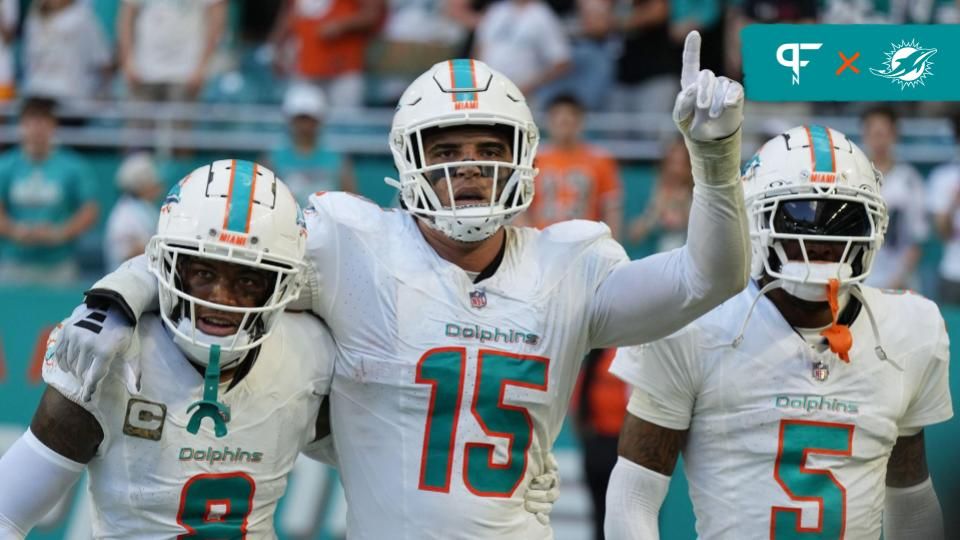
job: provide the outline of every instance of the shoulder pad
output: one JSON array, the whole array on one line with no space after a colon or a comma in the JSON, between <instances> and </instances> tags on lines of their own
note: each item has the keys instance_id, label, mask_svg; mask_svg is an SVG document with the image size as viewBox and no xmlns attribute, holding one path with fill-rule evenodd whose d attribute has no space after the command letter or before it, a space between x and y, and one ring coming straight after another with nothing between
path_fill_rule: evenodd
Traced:
<instances>
[{"instance_id":1,"label":"shoulder pad","mask_svg":"<svg viewBox=\"0 0 960 540\"><path fill-rule=\"evenodd\" d=\"M610 235L610 228L605 224L600 222L584 220L570 220L568 221L562 221L545 228L542 232L542 240L549 242L560 243L588 243Z\"/></svg>"},{"instance_id":2,"label":"shoulder pad","mask_svg":"<svg viewBox=\"0 0 960 540\"><path fill-rule=\"evenodd\" d=\"M278 328L282 329L283 348L285 356L288 354L295 358L284 358L285 362L295 361L298 368L292 371L297 373L296 377L306 383L323 379L328 384L332 373L336 352L336 346L330 331L324 321L312 313L304 312L284 312L278 322Z\"/></svg>"},{"instance_id":3,"label":"shoulder pad","mask_svg":"<svg viewBox=\"0 0 960 540\"><path fill-rule=\"evenodd\" d=\"M930 330L939 326L943 318L939 308L936 303L920 294L909 290L879 289L865 286L860 288L866 300L870 305L878 322L882 333L901 334L911 341L917 341L919 336L930 335Z\"/></svg>"},{"instance_id":4,"label":"shoulder pad","mask_svg":"<svg viewBox=\"0 0 960 540\"><path fill-rule=\"evenodd\" d=\"M368 230L373 230L386 213L383 209L368 199L345 192L317 192L309 197L309 204L304 216L309 220L312 214L316 215L323 219L328 219L355 229Z\"/></svg>"},{"instance_id":5,"label":"shoulder pad","mask_svg":"<svg viewBox=\"0 0 960 540\"><path fill-rule=\"evenodd\" d=\"M738 294L726 300L691 323L677 332L678 334L690 331L697 331L702 339L710 341L716 345L730 345L738 335L753 301L755 291L749 286ZM755 311L761 307L757 306L751 318L760 317Z\"/></svg>"},{"instance_id":6,"label":"shoulder pad","mask_svg":"<svg viewBox=\"0 0 960 540\"><path fill-rule=\"evenodd\" d=\"M566 282L569 287L594 289L614 266L627 261L628 257L620 244L613 240L606 225L591 221L575 220L557 223L541 231L531 228L516 228L526 267L525 275L536 276L538 294L552 294L553 288L569 277L575 281Z\"/></svg>"}]
</instances>

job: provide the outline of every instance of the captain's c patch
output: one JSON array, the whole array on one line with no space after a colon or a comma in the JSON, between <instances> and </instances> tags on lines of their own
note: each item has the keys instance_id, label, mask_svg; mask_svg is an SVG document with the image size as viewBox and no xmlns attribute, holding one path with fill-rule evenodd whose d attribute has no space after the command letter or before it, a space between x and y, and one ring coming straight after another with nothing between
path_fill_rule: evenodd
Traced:
<instances>
[{"instance_id":1,"label":"captain's c patch","mask_svg":"<svg viewBox=\"0 0 960 540\"><path fill-rule=\"evenodd\" d=\"M160 440L165 420L166 405L136 398L131 398L128 403L122 432L126 435L156 441Z\"/></svg>"}]
</instances>

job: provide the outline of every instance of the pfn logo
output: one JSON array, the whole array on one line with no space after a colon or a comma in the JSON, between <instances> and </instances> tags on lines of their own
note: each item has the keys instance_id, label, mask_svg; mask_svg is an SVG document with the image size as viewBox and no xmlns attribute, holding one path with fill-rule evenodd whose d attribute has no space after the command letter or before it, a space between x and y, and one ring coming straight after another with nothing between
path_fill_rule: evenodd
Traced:
<instances>
[{"instance_id":1,"label":"pfn logo","mask_svg":"<svg viewBox=\"0 0 960 540\"><path fill-rule=\"evenodd\" d=\"M779 46L776 53L778 63L783 66L789 68L793 71L792 84L799 85L800 79L800 69L808 65L810 60L800 60L801 50L817 50L821 48L822 43L784 43ZM789 59L785 54L789 52L790 54Z\"/></svg>"}]
</instances>

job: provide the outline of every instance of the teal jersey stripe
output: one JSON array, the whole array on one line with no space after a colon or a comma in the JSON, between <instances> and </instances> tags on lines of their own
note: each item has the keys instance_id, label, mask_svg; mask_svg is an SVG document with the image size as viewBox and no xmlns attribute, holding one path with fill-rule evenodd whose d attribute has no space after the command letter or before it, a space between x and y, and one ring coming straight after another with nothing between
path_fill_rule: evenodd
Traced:
<instances>
[{"instance_id":1,"label":"teal jersey stripe","mask_svg":"<svg viewBox=\"0 0 960 540\"><path fill-rule=\"evenodd\" d=\"M233 179L231 185L231 192L228 196L228 215L225 229L235 232L247 233L248 214L251 207L251 200L253 196L254 176L254 163L237 159L234 163Z\"/></svg>"},{"instance_id":2,"label":"teal jersey stripe","mask_svg":"<svg viewBox=\"0 0 960 540\"><path fill-rule=\"evenodd\" d=\"M810 125L809 130L813 147L814 165L813 172L835 172L835 167L832 147L829 135L827 131L823 126L817 125Z\"/></svg>"},{"instance_id":3,"label":"teal jersey stripe","mask_svg":"<svg viewBox=\"0 0 960 540\"><path fill-rule=\"evenodd\" d=\"M472 66L472 61L469 59L456 59L451 60L454 89L470 88L474 88L474 76ZM476 100L476 92L458 92L455 97L456 101L472 101Z\"/></svg>"}]
</instances>

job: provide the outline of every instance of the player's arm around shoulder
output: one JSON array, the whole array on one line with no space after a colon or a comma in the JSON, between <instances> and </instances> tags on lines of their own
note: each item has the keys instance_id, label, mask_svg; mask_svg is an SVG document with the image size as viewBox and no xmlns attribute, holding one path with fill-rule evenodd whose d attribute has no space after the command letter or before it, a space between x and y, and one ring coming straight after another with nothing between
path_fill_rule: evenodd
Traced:
<instances>
[{"instance_id":1,"label":"player's arm around shoulder","mask_svg":"<svg viewBox=\"0 0 960 540\"><path fill-rule=\"evenodd\" d=\"M106 421L102 411L110 407L122 378L128 371L118 364L109 369L97 391L91 396L85 395L85 383L83 379L54 360L54 353L62 337L63 327L58 327L51 333L47 343L47 350L42 368L42 377L47 386L29 428L39 440L64 457L82 463L88 463L95 455L99 447L109 435L103 427ZM139 348L139 340L135 335L128 348L127 356L135 355ZM133 382L126 381L130 387Z\"/></svg>"}]
</instances>

